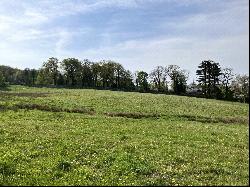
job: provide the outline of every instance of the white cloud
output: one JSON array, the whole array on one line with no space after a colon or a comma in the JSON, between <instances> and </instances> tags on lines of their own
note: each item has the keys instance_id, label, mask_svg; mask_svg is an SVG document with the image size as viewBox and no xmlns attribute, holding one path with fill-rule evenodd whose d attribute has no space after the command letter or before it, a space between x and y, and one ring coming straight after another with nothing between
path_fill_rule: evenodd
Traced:
<instances>
[{"instance_id":1,"label":"white cloud","mask_svg":"<svg viewBox=\"0 0 250 187\"><path fill-rule=\"evenodd\" d=\"M31 15L35 17L44 19L45 18L49 18L48 21L52 21L51 20L59 17L72 15L79 14L83 14L99 10L99 9L108 8L120 7L121 8L132 8L137 7L138 4L136 0L107 0L89 1L92 3L87 3L87 1L75 0L76 1L66 0L46 0L42 1L39 1L34 4L30 5L28 2L26 5L25 14Z\"/></svg>"},{"instance_id":2,"label":"white cloud","mask_svg":"<svg viewBox=\"0 0 250 187\"><path fill-rule=\"evenodd\" d=\"M242 72L247 73L249 66L249 48L248 44L249 40L249 9L247 1L230 1L226 3L224 9L219 8L210 12L205 10L203 13L162 18L156 29L163 31L158 37L150 37L138 39L129 39L131 33L117 29L112 30L112 26L97 33L95 28L88 28L81 25L76 28L67 28L60 24L53 25L54 21L59 18L71 17L73 15L84 14L106 8L108 10L113 7L126 8L137 8L148 2L154 3L157 1L149 0L114 0L86 1L52 0L34 1L12 1L11 8L16 7L16 13L6 11L3 7L9 6L8 1L1 0L0 3L0 57L1 63L22 68L26 67L35 68L40 67L43 61L52 56L60 57L60 59L71 56L82 59L87 58L91 60L112 59L124 64L126 68L134 71L139 69L150 71L155 65L163 65L176 64L194 73L199 63L205 59L211 59L220 63L224 66L234 67L235 72L241 73ZM101 36L101 46L84 49L80 45L78 51L68 50L68 47L80 38L86 37L86 33ZM188 1L186 0L157 0L164 2L174 2L180 5L190 6L196 3L203 4L203 0ZM127 40L114 42L114 36L118 39L120 35L126 36ZM117 28L124 21L116 19L113 23ZM131 32L133 35L140 34Z\"/></svg>"},{"instance_id":3,"label":"white cloud","mask_svg":"<svg viewBox=\"0 0 250 187\"><path fill-rule=\"evenodd\" d=\"M241 34L245 34L249 33L249 7L242 3L239 3L243 1L236 1L237 3L227 3L229 4L224 3L224 9L215 10L199 13L188 15L171 19L168 18L162 22L159 26L159 28L164 29L170 29L174 30L176 34L189 35L195 35L198 37L218 37L228 35L232 35L230 36Z\"/></svg>"},{"instance_id":4,"label":"white cloud","mask_svg":"<svg viewBox=\"0 0 250 187\"><path fill-rule=\"evenodd\" d=\"M68 32L63 30L64 31L60 31L58 34L59 38L57 42L56 41L56 46L55 50L56 56L61 56L63 53L63 51L67 44L71 41L72 35L72 34Z\"/></svg>"},{"instance_id":5,"label":"white cloud","mask_svg":"<svg viewBox=\"0 0 250 187\"><path fill-rule=\"evenodd\" d=\"M129 0L125 1L121 0L102 0L90 3L86 3L86 1L82 1L56 0L53 1L49 0L40 1L36 1L32 3L29 1L6 1L2 0L0 4L0 39L9 39L10 41L21 42L27 40L37 39L42 38L47 38L55 35L51 34L55 28L46 28L45 26L41 28L44 25L52 22L60 17L65 17L70 15L83 14L90 12L95 11L102 8L110 8L115 6L120 7L136 7L136 0ZM66 34L65 31L56 31L60 39L59 40L57 46L57 52L60 47L60 43L66 43L61 40L66 40L66 38L70 34ZM17 10L15 14L9 14L3 7L10 7ZM45 33L47 29L50 34Z\"/></svg>"},{"instance_id":6,"label":"white cloud","mask_svg":"<svg viewBox=\"0 0 250 187\"><path fill-rule=\"evenodd\" d=\"M143 70L148 71L152 70L155 65L162 65L164 66L172 64L178 65L182 68L190 71L191 81L195 76L195 71L202 60L212 59L213 60L220 63L222 67L231 67L238 73L242 72L247 73L249 67L248 63L249 59L248 51L249 47L246 41L248 37L246 34L241 36L224 38L221 39L203 40L192 38L157 38L148 40L140 41L135 40L123 42L113 46L101 47L102 48L84 51L80 54L74 54L80 58L87 58L96 60L107 59L113 59L124 64L126 68L133 70Z\"/></svg>"},{"instance_id":7,"label":"white cloud","mask_svg":"<svg viewBox=\"0 0 250 187\"><path fill-rule=\"evenodd\" d=\"M24 18L19 21L20 24L27 25L35 25L43 23L49 20L49 18L45 15L34 11L34 12L27 10L25 10L24 14Z\"/></svg>"}]
</instances>

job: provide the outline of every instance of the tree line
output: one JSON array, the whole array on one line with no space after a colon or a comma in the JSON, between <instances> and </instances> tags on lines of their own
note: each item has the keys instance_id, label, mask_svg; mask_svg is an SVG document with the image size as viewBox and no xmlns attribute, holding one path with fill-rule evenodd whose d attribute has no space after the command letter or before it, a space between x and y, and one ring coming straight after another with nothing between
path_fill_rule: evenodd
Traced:
<instances>
[{"instance_id":1,"label":"tree line","mask_svg":"<svg viewBox=\"0 0 250 187\"><path fill-rule=\"evenodd\" d=\"M221 99L233 101L249 102L249 75L234 75L232 68L221 68L219 63L217 63L211 60L205 60L200 63L196 72L197 80L188 85L187 82L189 75L187 71L182 69L176 65L169 65L165 67L161 66L156 66L152 71L148 73L144 71L137 71L134 73L126 69L119 63L109 60L103 60L99 62L92 62L87 59L81 60L74 58L68 58L61 61L54 57L50 57L39 70L26 68L22 70L1 65L0 68L0 88L12 84L33 86L51 86L60 87L83 88L110 89L115 90L132 91L169 94L184 95L209 98Z\"/></svg>"}]
</instances>

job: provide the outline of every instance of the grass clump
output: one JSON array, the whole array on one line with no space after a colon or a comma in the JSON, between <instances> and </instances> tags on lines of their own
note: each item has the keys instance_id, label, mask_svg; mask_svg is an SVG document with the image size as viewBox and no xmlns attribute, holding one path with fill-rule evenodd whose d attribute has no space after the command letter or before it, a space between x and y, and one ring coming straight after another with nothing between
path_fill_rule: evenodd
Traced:
<instances>
[{"instance_id":1,"label":"grass clump","mask_svg":"<svg viewBox=\"0 0 250 187\"><path fill-rule=\"evenodd\" d=\"M70 162L66 161L60 161L57 166L58 169L63 171L67 171L67 172L71 170L72 167Z\"/></svg>"},{"instance_id":2,"label":"grass clump","mask_svg":"<svg viewBox=\"0 0 250 187\"><path fill-rule=\"evenodd\" d=\"M24 92L17 93L13 92L1 92L0 90L0 97L29 97L33 98L42 97L46 97L51 93L44 92L46 93L40 92L41 93L26 92L28 93Z\"/></svg>"},{"instance_id":3,"label":"grass clump","mask_svg":"<svg viewBox=\"0 0 250 187\"><path fill-rule=\"evenodd\" d=\"M142 113L138 113L122 112L110 112L108 113L104 113L108 116L115 117L123 117L136 119L147 118L158 118L161 116L157 114L150 114Z\"/></svg>"},{"instance_id":4,"label":"grass clump","mask_svg":"<svg viewBox=\"0 0 250 187\"><path fill-rule=\"evenodd\" d=\"M202 116L186 115L178 115L178 117L183 118L190 121L195 121L203 123L219 123L232 124L236 123L241 124L248 124L249 119L247 118L249 117L213 117L215 118L211 117Z\"/></svg>"},{"instance_id":5,"label":"grass clump","mask_svg":"<svg viewBox=\"0 0 250 187\"><path fill-rule=\"evenodd\" d=\"M8 176L13 175L16 173L15 168L12 163L11 165L9 162L4 162L0 161L0 174L4 176Z\"/></svg>"},{"instance_id":6,"label":"grass clump","mask_svg":"<svg viewBox=\"0 0 250 187\"><path fill-rule=\"evenodd\" d=\"M74 113L89 114L93 115L95 112L96 111L92 108L83 108L85 107L78 108L74 108L72 109L59 107L55 106L45 105L29 103L20 103L12 106L2 105L0 105L0 110L12 110L17 111L19 109L33 110L37 110L53 112L61 112Z\"/></svg>"}]
</instances>

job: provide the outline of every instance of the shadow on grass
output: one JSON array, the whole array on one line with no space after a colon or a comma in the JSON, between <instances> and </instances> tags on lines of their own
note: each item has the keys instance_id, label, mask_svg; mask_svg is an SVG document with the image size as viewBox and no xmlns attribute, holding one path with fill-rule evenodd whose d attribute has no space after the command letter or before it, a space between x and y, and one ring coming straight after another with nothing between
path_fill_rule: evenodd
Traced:
<instances>
[{"instance_id":1,"label":"shadow on grass","mask_svg":"<svg viewBox=\"0 0 250 187\"><path fill-rule=\"evenodd\" d=\"M147 118L160 118L160 115L156 114L152 114L140 113L134 113L124 112L120 112L114 113L116 112L111 112L109 113L103 113L106 115L112 117L123 117L136 119Z\"/></svg>"},{"instance_id":2,"label":"shadow on grass","mask_svg":"<svg viewBox=\"0 0 250 187\"><path fill-rule=\"evenodd\" d=\"M6 87L0 87L0 92L3 91L10 91L11 90L8 86Z\"/></svg>"},{"instance_id":3,"label":"shadow on grass","mask_svg":"<svg viewBox=\"0 0 250 187\"><path fill-rule=\"evenodd\" d=\"M4 176L8 176L12 175L16 173L16 170L14 166L13 165L13 164L5 162L0 162L0 174L2 174Z\"/></svg>"},{"instance_id":4,"label":"shadow on grass","mask_svg":"<svg viewBox=\"0 0 250 187\"><path fill-rule=\"evenodd\" d=\"M79 108L75 108L71 109L58 107L54 106L42 105L38 104L20 103L12 106L0 105L0 111L3 110L12 110L17 111L18 109L35 110L45 111L54 112L60 112L75 113L88 114L92 115L95 114L95 110L92 108L82 108L84 107Z\"/></svg>"},{"instance_id":5,"label":"shadow on grass","mask_svg":"<svg viewBox=\"0 0 250 187\"><path fill-rule=\"evenodd\" d=\"M0 92L0 97L10 97L8 96L12 97L10 96L15 97L31 97L35 98L40 97L46 97L50 94L52 93L42 93L44 92L36 93L25 93L27 92L19 93L4 92Z\"/></svg>"},{"instance_id":6,"label":"shadow on grass","mask_svg":"<svg viewBox=\"0 0 250 187\"><path fill-rule=\"evenodd\" d=\"M162 118L173 119L175 118L190 121L192 121L204 123L212 123L237 124L248 124L249 122L249 118L247 117L215 117L199 116L182 114L180 115L173 115L151 114L146 113L126 112L105 112L104 115L111 117L119 117L137 119L149 118L154 119L158 119ZM12 106L4 105L0 105L0 111L7 110L12 110L17 111L18 109L35 110L54 112L60 112L75 113L88 114L93 115L96 113L94 109L89 107L83 107L68 109L70 108L63 108L55 106L44 105L38 104L22 103L17 104Z\"/></svg>"},{"instance_id":7,"label":"shadow on grass","mask_svg":"<svg viewBox=\"0 0 250 187\"><path fill-rule=\"evenodd\" d=\"M235 123L248 124L249 119L248 118L236 117L215 117L215 118L203 116L184 115L178 115L178 117L185 119L189 121L195 121L203 123L223 123L228 124Z\"/></svg>"},{"instance_id":8,"label":"shadow on grass","mask_svg":"<svg viewBox=\"0 0 250 187\"><path fill-rule=\"evenodd\" d=\"M232 124L236 123L243 124L248 124L249 119L248 118L238 117L209 117L203 116L185 115L166 115L154 114L138 113L120 112L112 112L108 113L103 113L106 115L112 117L121 117L137 119L146 118L153 118L157 119L162 118L169 118L167 119L174 118L179 118L183 120L200 122L203 123L217 123Z\"/></svg>"}]
</instances>

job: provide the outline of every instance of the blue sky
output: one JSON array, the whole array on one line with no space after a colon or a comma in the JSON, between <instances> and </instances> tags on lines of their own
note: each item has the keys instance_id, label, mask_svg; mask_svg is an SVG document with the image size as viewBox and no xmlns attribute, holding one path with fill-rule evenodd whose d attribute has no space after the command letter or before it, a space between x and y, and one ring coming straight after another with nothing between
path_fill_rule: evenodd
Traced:
<instances>
[{"instance_id":1,"label":"blue sky","mask_svg":"<svg viewBox=\"0 0 250 187\"><path fill-rule=\"evenodd\" d=\"M106 60L115 60L131 71L142 70L149 72L157 65L167 66L165 65L175 64L190 72L190 80L195 79L195 71L202 60L211 59L220 63L222 67L232 67L235 73L248 74L249 64L249 0L243 0L39 0L0 0L0 64L21 68L40 68L43 61L53 56L61 59L71 57L75 57L83 60L87 58L93 61Z\"/></svg>"}]
</instances>

